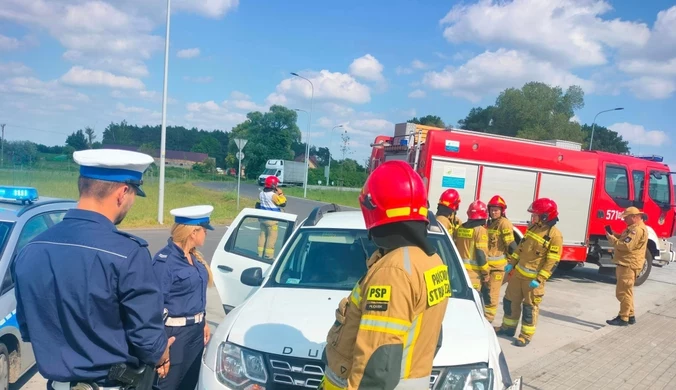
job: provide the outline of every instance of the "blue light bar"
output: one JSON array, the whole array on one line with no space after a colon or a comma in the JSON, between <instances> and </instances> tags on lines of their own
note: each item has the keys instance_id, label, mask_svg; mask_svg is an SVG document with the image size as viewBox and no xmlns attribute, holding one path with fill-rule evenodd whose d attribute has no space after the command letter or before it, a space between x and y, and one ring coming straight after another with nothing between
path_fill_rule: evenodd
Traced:
<instances>
[{"instance_id":1,"label":"blue light bar","mask_svg":"<svg viewBox=\"0 0 676 390\"><path fill-rule=\"evenodd\" d=\"M0 198L7 200L21 201L23 202L27 201L30 202L34 201L38 199L38 193L37 189L30 187L4 186L0 186Z\"/></svg>"},{"instance_id":2,"label":"blue light bar","mask_svg":"<svg viewBox=\"0 0 676 390\"><path fill-rule=\"evenodd\" d=\"M655 162L663 162L663 157L658 155L652 155L650 156L637 156L637 158Z\"/></svg>"}]
</instances>

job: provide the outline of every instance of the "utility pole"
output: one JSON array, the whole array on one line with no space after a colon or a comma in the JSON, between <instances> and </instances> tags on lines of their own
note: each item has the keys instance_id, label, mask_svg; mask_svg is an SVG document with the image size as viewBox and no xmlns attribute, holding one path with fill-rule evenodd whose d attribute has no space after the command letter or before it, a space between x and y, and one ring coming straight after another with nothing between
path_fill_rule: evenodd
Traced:
<instances>
[{"instance_id":1,"label":"utility pole","mask_svg":"<svg viewBox=\"0 0 676 390\"><path fill-rule=\"evenodd\" d=\"M0 167L4 167L4 131L6 124L0 124L0 125L2 129L2 137L0 143Z\"/></svg>"}]
</instances>

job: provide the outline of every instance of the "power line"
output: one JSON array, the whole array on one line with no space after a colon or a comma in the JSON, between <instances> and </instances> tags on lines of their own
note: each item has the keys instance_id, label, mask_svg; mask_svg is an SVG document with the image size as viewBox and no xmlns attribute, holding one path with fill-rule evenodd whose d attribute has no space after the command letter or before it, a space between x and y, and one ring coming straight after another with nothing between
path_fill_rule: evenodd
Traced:
<instances>
[{"instance_id":1,"label":"power line","mask_svg":"<svg viewBox=\"0 0 676 390\"><path fill-rule=\"evenodd\" d=\"M51 130L40 129L31 127L16 125L10 124L6 124L7 126L12 127L23 129L36 131L40 132L56 134L63 135L70 135L69 133L65 133Z\"/></svg>"}]
</instances>

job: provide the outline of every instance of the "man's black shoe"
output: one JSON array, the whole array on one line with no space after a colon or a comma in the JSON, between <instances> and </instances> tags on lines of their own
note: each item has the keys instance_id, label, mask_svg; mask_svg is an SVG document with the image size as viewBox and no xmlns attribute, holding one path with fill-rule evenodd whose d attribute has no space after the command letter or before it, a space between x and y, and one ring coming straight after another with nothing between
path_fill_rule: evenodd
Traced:
<instances>
[{"instance_id":1,"label":"man's black shoe","mask_svg":"<svg viewBox=\"0 0 676 390\"><path fill-rule=\"evenodd\" d=\"M630 316L628 322L628 324L632 325L636 323L635 316Z\"/></svg>"},{"instance_id":2,"label":"man's black shoe","mask_svg":"<svg viewBox=\"0 0 676 390\"><path fill-rule=\"evenodd\" d=\"M622 320L619 316L611 320L607 320L606 322L608 325L619 326L628 326L630 322Z\"/></svg>"}]
</instances>

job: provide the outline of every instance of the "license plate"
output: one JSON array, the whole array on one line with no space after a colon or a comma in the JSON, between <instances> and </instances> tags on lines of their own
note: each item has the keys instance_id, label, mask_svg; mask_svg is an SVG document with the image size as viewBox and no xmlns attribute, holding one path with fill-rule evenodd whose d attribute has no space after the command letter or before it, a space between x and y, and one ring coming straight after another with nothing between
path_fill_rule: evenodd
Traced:
<instances>
[{"instance_id":1,"label":"license plate","mask_svg":"<svg viewBox=\"0 0 676 390\"><path fill-rule=\"evenodd\" d=\"M513 381L512 387L511 385L507 390L522 390L522 377L520 377L516 379Z\"/></svg>"}]
</instances>

